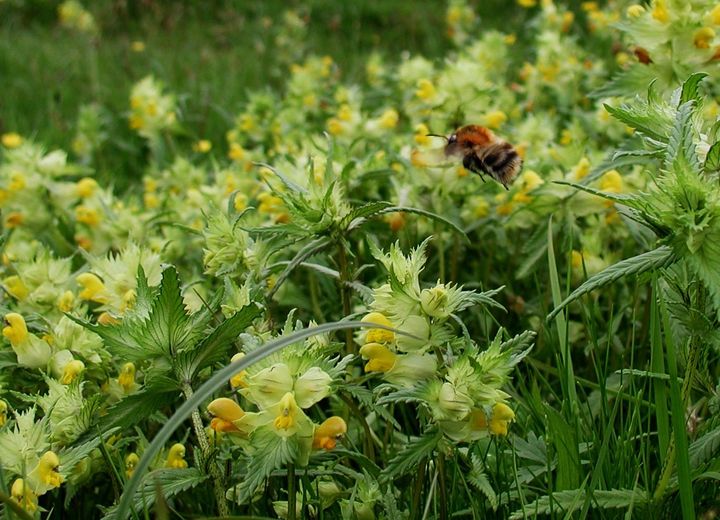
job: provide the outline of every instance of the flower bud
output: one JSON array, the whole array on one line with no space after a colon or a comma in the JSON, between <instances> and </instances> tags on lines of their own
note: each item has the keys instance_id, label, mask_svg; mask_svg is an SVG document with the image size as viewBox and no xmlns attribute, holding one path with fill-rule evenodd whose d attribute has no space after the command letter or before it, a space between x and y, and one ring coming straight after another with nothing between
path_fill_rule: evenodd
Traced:
<instances>
[{"instance_id":1,"label":"flower bud","mask_svg":"<svg viewBox=\"0 0 720 520\"><path fill-rule=\"evenodd\" d=\"M432 317L439 318L447 318L450 313L447 307L448 303L448 298L447 291L444 284L438 284L437 286L429 289L425 289L422 291L420 296L422 308L425 313Z\"/></svg>"},{"instance_id":2,"label":"flower bud","mask_svg":"<svg viewBox=\"0 0 720 520\"><path fill-rule=\"evenodd\" d=\"M334 449L337 443L337 440L347 432L347 424L340 416L334 416L327 419L320 425L316 427L313 438L313 449L321 449L330 450Z\"/></svg>"},{"instance_id":3,"label":"flower bud","mask_svg":"<svg viewBox=\"0 0 720 520\"><path fill-rule=\"evenodd\" d=\"M447 419L455 421L463 420L470 412L473 402L471 398L460 392L449 382L445 382L441 387L438 397L438 404L440 409Z\"/></svg>"}]
</instances>

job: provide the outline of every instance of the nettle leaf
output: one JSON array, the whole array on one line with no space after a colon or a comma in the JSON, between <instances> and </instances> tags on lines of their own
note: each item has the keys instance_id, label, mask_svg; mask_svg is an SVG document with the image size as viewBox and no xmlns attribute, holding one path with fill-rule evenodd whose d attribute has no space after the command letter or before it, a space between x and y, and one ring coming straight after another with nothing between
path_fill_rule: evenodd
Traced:
<instances>
[{"instance_id":1,"label":"nettle leaf","mask_svg":"<svg viewBox=\"0 0 720 520\"><path fill-rule=\"evenodd\" d=\"M604 107L612 116L646 136L661 142L667 142L670 131L672 127L673 119L672 112L667 108L655 103L645 102L638 102L631 105L624 104L620 107L615 107L605 104Z\"/></svg>"},{"instance_id":2,"label":"nettle leaf","mask_svg":"<svg viewBox=\"0 0 720 520\"><path fill-rule=\"evenodd\" d=\"M632 95L636 92L645 90L659 75L656 66L637 63L628 69L619 73L604 85L590 93L588 97L595 98L601 98Z\"/></svg>"},{"instance_id":3,"label":"nettle leaf","mask_svg":"<svg viewBox=\"0 0 720 520\"><path fill-rule=\"evenodd\" d=\"M424 459L430 456L433 452L442 438L442 433L436 430L432 430L418 438L414 439L407 443L403 450L395 457L391 460L383 471L383 475L386 479L391 480L412 470Z\"/></svg>"},{"instance_id":4,"label":"nettle leaf","mask_svg":"<svg viewBox=\"0 0 720 520\"><path fill-rule=\"evenodd\" d=\"M472 467L467 477L468 482L485 496L488 500L493 510L496 511L499 504L499 499L489 480L482 462L474 453L471 458Z\"/></svg>"},{"instance_id":5,"label":"nettle leaf","mask_svg":"<svg viewBox=\"0 0 720 520\"><path fill-rule=\"evenodd\" d=\"M197 486L204 482L208 479L208 475L202 473L196 468L175 468L171 469L161 469L148 473L141 488L136 491L132 501L134 511L142 512L150 509L155 502L174 496L186 490ZM107 510L103 520L124 520L129 514L118 516L116 506Z\"/></svg>"},{"instance_id":6,"label":"nettle leaf","mask_svg":"<svg viewBox=\"0 0 720 520\"><path fill-rule=\"evenodd\" d=\"M565 307L580 297L594 290L610 284L622 278L666 267L676 261L676 257L671 248L667 246L661 246L656 249L619 262L607 268L590 278L573 292L564 300L548 315L547 319L551 320Z\"/></svg>"},{"instance_id":7,"label":"nettle leaf","mask_svg":"<svg viewBox=\"0 0 720 520\"><path fill-rule=\"evenodd\" d=\"M255 449L242 483L236 488L237 494L233 499L239 504L246 502L252 495L260 484L275 470L292 461L296 458L299 449L297 441L293 438L283 438L268 430L256 430L252 437L252 444Z\"/></svg>"},{"instance_id":8,"label":"nettle leaf","mask_svg":"<svg viewBox=\"0 0 720 520\"><path fill-rule=\"evenodd\" d=\"M695 102L689 101L680 106L678 110L674 125L669 136L666 154L666 163L671 165L675 171L684 171L688 170L695 171L699 170L699 163L695 149L694 130L692 123L692 118Z\"/></svg>"},{"instance_id":9,"label":"nettle leaf","mask_svg":"<svg viewBox=\"0 0 720 520\"><path fill-rule=\"evenodd\" d=\"M155 392L143 391L132 394L126 397L108 409L107 414L103 415L98 421L98 426L101 432L107 432L113 428L118 427L126 429L145 419L154 412L171 405L180 397L180 390L176 390L171 392ZM95 434L92 431L88 434Z\"/></svg>"},{"instance_id":10,"label":"nettle leaf","mask_svg":"<svg viewBox=\"0 0 720 520\"><path fill-rule=\"evenodd\" d=\"M587 494L586 489L576 489L557 492L549 496L544 496L524 506L524 508L516 511L510 516L510 520L518 520L552 513L552 512L569 514L582 508ZM630 508L636 506L644 506L650 503L650 498L645 491L638 489L634 490L624 489L617 489L613 490L593 490L590 504L590 508L605 509Z\"/></svg>"},{"instance_id":11,"label":"nettle leaf","mask_svg":"<svg viewBox=\"0 0 720 520\"><path fill-rule=\"evenodd\" d=\"M701 100L701 96L699 86L703 79L709 75L703 72L698 72L690 75L688 78L683 84L678 108L688 102L691 101L699 102Z\"/></svg>"},{"instance_id":12,"label":"nettle leaf","mask_svg":"<svg viewBox=\"0 0 720 520\"><path fill-rule=\"evenodd\" d=\"M689 446L689 456L691 467L696 469L705 463L711 460L715 460L716 455L720 452L720 425L696 440Z\"/></svg>"},{"instance_id":13,"label":"nettle leaf","mask_svg":"<svg viewBox=\"0 0 720 520\"><path fill-rule=\"evenodd\" d=\"M177 271L174 267L168 267L163 271L159 294L152 306L149 318L145 322L145 336L161 347L162 351L171 355L190 346L189 338L191 330L189 316L186 314Z\"/></svg>"},{"instance_id":14,"label":"nettle leaf","mask_svg":"<svg viewBox=\"0 0 720 520\"><path fill-rule=\"evenodd\" d=\"M346 216L344 221L346 222L348 231L352 230L359 227L365 223L367 219L377 214L387 208L392 206L391 202L384 201L368 202L360 207L355 208Z\"/></svg>"},{"instance_id":15,"label":"nettle leaf","mask_svg":"<svg viewBox=\"0 0 720 520\"><path fill-rule=\"evenodd\" d=\"M713 144L708 151L703 168L705 173L712 173L720 171L720 141Z\"/></svg>"},{"instance_id":16,"label":"nettle leaf","mask_svg":"<svg viewBox=\"0 0 720 520\"><path fill-rule=\"evenodd\" d=\"M224 321L193 349L183 352L178 356L176 365L185 380L190 382L199 371L215 363L225 360L228 356L228 349L241 333L251 325L254 319L260 315L260 309L253 304L245 307Z\"/></svg>"}]
</instances>

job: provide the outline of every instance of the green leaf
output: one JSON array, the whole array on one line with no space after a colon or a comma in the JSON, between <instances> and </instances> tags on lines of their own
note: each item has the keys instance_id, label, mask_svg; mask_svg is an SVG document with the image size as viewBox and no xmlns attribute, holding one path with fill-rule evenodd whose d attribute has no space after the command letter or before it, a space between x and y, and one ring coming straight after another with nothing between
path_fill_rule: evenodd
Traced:
<instances>
[{"instance_id":1,"label":"green leaf","mask_svg":"<svg viewBox=\"0 0 720 520\"><path fill-rule=\"evenodd\" d=\"M253 320L260 315L260 309L253 304L245 307L224 321L193 349L182 353L178 356L177 365L184 379L189 382L193 380L194 376L202 369L215 363L223 361L227 356L227 352L233 341L237 339L238 335L251 325Z\"/></svg>"},{"instance_id":2,"label":"green leaf","mask_svg":"<svg viewBox=\"0 0 720 520\"><path fill-rule=\"evenodd\" d=\"M594 290L610 284L622 278L666 267L677 260L671 248L667 246L661 246L656 249L619 262L607 268L590 278L574 291L553 310L547 317L548 321L552 319L565 307L580 297Z\"/></svg>"},{"instance_id":3,"label":"green leaf","mask_svg":"<svg viewBox=\"0 0 720 520\"><path fill-rule=\"evenodd\" d=\"M635 205L636 197L629 195L606 192L578 183L570 181L558 180L559 181L552 181L557 184L570 186L582 191L610 200L614 202L636 208L637 204Z\"/></svg>"},{"instance_id":4,"label":"green leaf","mask_svg":"<svg viewBox=\"0 0 720 520\"><path fill-rule=\"evenodd\" d=\"M575 489L579 486L581 481L580 468L580 457L578 447L578 441L575 429L571 426L563 415L550 406L546 405L545 413L546 413L548 432L547 441L551 443L555 449L558 459L555 489L560 490Z\"/></svg>"},{"instance_id":5,"label":"green leaf","mask_svg":"<svg viewBox=\"0 0 720 520\"><path fill-rule=\"evenodd\" d=\"M129 395L108 409L107 414L102 416L98 421L98 425L102 433L106 433L113 428L118 427L125 429L136 424L150 416L153 412L171 405L179 398L180 392L156 392L142 391Z\"/></svg>"},{"instance_id":6,"label":"green leaf","mask_svg":"<svg viewBox=\"0 0 720 520\"><path fill-rule=\"evenodd\" d=\"M494 512L498 509L499 501L497 494L490 483L486 473L485 468L481 460L473 453L471 460L472 466L467 478L468 482L484 495L489 501Z\"/></svg>"},{"instance_id":7,"label":"green leaf","mask_svg":"<svg viewBox=\"0 0 720 520\"><path fill-rule=\"evenodd\" d=\"M523 509L516 511L510 516L510 520L518 520L548 514L561 508L566 514L576 511L582 507L587 493L584 489L557 491L550 496L546 495L526 505ZM650 502L645 492L640 490L616 489L614 490L597 490L592 493L592 500L591 507L598 509L607 509L628 508L639 505L644 506Z\"/></svg>"},{"instance_id":8,"label":"green leaf","mask_svg":"<svg viewBox=\"0 0 720 520\"><path fill-rule=\"evenodd\" d=\"M695 103L691 101L681 105L678 110L674 124L669 137L665 160L667 164L671 164L676 174L686 171L696 171L700 168L695 147L694 130L692 122L693 111Z\"/></svg>"},{"instance_id":9,"label":"green leaf","mask_svg":"<svg viewBox=\"0 0 720 520\"><path fill-rule=\"evenodd\" d=\"M392 459L388 463L386 467L383 471L383 476L387 479L391 480L412 470L424 459L430 456L437 446L438 442L442 439L442 434L438 431L430 431L422 436L412 440L406 444L404 448Z\"/></svg>"},{"instance_id":10,"label":"green leaf","mask_svg":"<svg viewBox=\"0 0 720 520\"><path fill-rule=\"evenodd\" d=\"M134 511L139 512L147 510L153 505L158 497L156 491L156 485L162 490L162 497L167 498L174 496L188 489L195 487L207 480L208 476L202 473L196 468L190 468L168 469L164 468L148 473L144 482L143 487L134 494L132 501ZM102 520L123 520L130 515L126 512L121 512L117 506L108 510Z\"/></svg>"},{"instance_id":11,"label":"green leaf","mask_svg":"<svg viewBox=\"0 0 720 520\"><path fill-rule=\"evenodd\" d=\"M367 203L359 207L355 208L346 216L344 220L347 224L348 231L350 231L361 226L369 218L379 213L385 209L392 206L391 202L383 201L372 202Z\"/></svg>"},{"instance_id":12,"label":"green leaf","mask_svg":"<svg viewBox=\"0 0 720 520\"><path fill-rule=\"evenodd\" d=\"M716 172L720 170L720 141L713 144L708 151L703 168L705 173L712 173Z\"/></svg>"},{"instance_id":13,"label":"green leaf","mask_svg":"<svg viewBox=\"0 0 720 520\"><path fill-rule=\"evenodd\" d=\"M247 466L247 470L241 483L236 489L237 493L233 498L238 504L243 504L251 497L259 485L275 470L294 460L298 452L298 444L296 438L283 438L268 430L257 430L251 439L253 447L257 448L253 453L251 461Z\"/></svg>"},{"instance_id":14,"label":"green leaf","mask_svg":"<svg viewBox=\"0 0 720 520\"><path fill-rule=\"evenodd\" d=\"M642 134L657 141L663 142L667 142L668 138L673 122L673 113L669 107L659 105L653 100L646 102L638 100L631 105L624 104L620 107L615 107L605 104L605 109L614 117L625 124L635 129Z\"/></svg>"},{"instance_id":15,"label":"green leaf","mask_svg":"<svg viewBox=\"0 0 720 520\"><path fill-rule=\"evenodd\" d=\"M688 78L683 84L678 108L686 103L690 101L699 102L701 98L699 87L700 82L709 75L704 72L697 72L690 75Z\"/></svg>"},{"instance_id":16,"label":"green leaf","mask_svg":"<svg viewBox=\"0 0 720 520\"><path fill-rule=\"evenodd\" d=\"M650 66L643 64L637 63L628 69L619 73L604 85L590 93L589 97L597 99L601 98L621 96L624 97L646 89L658 77L658 72L656 66Z\"/></svg>"},{"instance_id":17,"label":"green leaf","mask_svg":"<svg viewBox=\"0 0 720 520\"><path fill-rule=\"evenodd\" d=\"M161 346L163 352L172 355L190 346L189 338L191 329L188 325L189 319L186 313L180 287L177 270L173 267L168 267L163 271L159 294L152 306L149 317L145 322L146 327L143 335L156 345Z\"/></svg>"},{"instance_id":18,"label":"green leaf","mask_svg":"<svg viewBox=\"0 0 720 520\"><path fill-rule=\"evenodd\" d=\"M717 427L699 438L690 444L688 452L690 465L693 469L699 468L702 464L715 459L720 449L720 427Z\"/></svg>"}]
</instances>

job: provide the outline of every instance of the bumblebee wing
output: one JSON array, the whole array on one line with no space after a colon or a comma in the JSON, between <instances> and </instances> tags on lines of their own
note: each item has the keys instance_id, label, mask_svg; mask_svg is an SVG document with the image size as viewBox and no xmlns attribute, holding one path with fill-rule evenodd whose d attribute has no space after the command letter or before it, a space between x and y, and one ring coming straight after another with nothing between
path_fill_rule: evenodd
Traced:
<instances>
[{"instance_id":1,"label":"bumblebee wing","mask_svg":"<svg viewBox=\"0 0 720 520\"><path fill-rule=\"evenodd\" d=\"M510 143L503 141L498 141L487 146L475 153L482 170L486 172L507 189L509 185L516 178L522 167L522 160L517 152Z\"/></svg>"}]
</instances>

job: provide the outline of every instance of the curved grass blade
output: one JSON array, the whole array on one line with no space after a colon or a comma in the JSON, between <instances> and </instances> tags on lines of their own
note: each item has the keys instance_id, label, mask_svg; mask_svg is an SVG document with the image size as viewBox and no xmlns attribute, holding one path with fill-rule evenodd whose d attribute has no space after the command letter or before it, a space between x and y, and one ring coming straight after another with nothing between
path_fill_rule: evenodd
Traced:
<instances>
[{"instance_id":1,"label":"curved grass blade","mask_svg":"<svg viewBox=\"0 0 720 520\"><path fill-rule=\"evenodd\" d=\"M445 224L449 226L460 235L469 243L469 239L463 229L453 222L442 216L429 211L417 208L398 206L390 207L376 213L376 215L399 212L412 213L424 216Z\"/></svg>"},{"instance_id":2,"label":"curved grass blade","mask_svg":"<svg viewBox=\"0 0 720 520\"><path fill-rule=\"evenodd\" d=\"M300 330L271 342L249 353L241 359L229 364L218 371L195 392L192 397L183 403L161 429L144 452L131 479L127 482L116 511L117 518L125 518L129 515L135 493L142 481L151 462L162 449L173 433L191 414L195 410L218 389L225 385L227 380L235 374L257 362L289 345L316 335L342 330L353 329L365 327L380 328L387 328L372 323L357 321L334 322Z\"/></svg>"}]
</instances>

